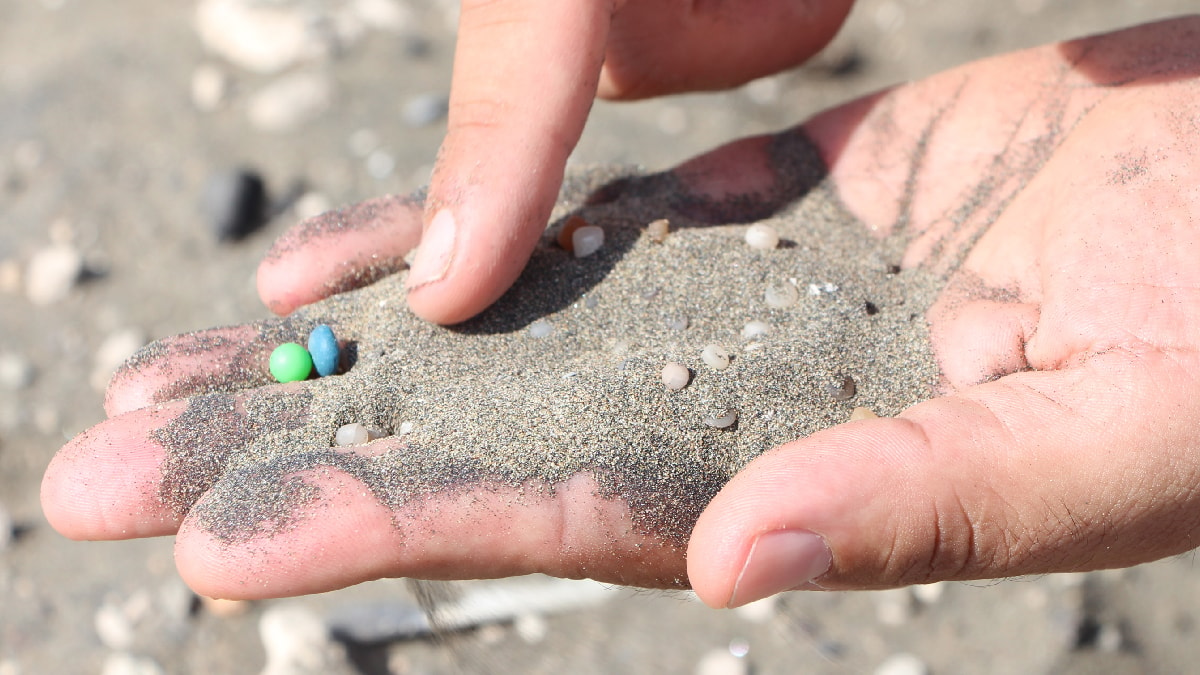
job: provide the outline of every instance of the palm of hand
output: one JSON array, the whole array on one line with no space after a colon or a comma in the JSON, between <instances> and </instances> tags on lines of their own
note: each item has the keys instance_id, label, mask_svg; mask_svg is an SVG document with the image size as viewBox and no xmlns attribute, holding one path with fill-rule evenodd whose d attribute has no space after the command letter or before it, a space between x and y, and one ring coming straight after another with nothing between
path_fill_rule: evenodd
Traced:
<instances>
[{"instance_id":1,"label":"palm of hand","mask_svg":"<svg viewBox=\"0 0 1200 675\"><path fill-rule=\"evenodd\" d=\"M782 447L752 463L715 498L690 538L689 581L714 605L728 602L754 537L776 529L799 528L819 533L833 550L833 566L818 582L827 587L865 587L1131 564L1188 549L1199 506L1191 495L1200 466L1188 455L1197 340L1192 325L1200 170L1189 158L1198 155L1200 106L1195 79L1200 63L1189 50L1196 22L1184 21L976 64L827 113L805 125L829 165L832 184L850 210L882 233L898 229L912 239L904 263L948 273L951 282L927 315L947 395L914 406L897 419L844 424ZM596 499L587 477L571 478L552 499L515 502L493 492L461 494L425 513L427 526L399 536L389 507L354 496L362 487L343 473L323 477L339 496L320 508L319 528L273 539L270 546L229 547L185 521L178 540L180 571L200 591L223 596L283 595L321 590L384 575L474 576L539 571L649 585L678 583L685 564L682 550L633 529L624 503ZM178 516L164 510L154 483L163 449L143 439L183 409L173 404L118 416L66 447L47 475L45 499L53 523L71 536L99 538L167 534L179 527ZM386 201L375 229L335 232L322 245L287 247L264 267L264 295L283 310L376 275L362 270L388 267L415 239L415 206ZM698 195L772 194L775 179L761 142L748 140L681 167L675 177ZM176 356L169 367L125 380L111 395L110 413L129 411L201 371L202 359ZM249 331L233 328L207 347L254 353ZM350 269L309 262L337 258L343 252L380 251L383 262L353 253ZM234 372L225 383L233 389L255 383Z\"/></svg>"}]
</instances>

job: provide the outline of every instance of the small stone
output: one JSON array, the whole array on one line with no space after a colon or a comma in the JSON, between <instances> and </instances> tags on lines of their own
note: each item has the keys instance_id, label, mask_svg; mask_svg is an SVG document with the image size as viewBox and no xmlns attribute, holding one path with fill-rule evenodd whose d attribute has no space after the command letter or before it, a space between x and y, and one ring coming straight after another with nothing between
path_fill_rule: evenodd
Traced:
<instances>
[{"instance_id":1,"label":"small stone","mask_svg":"<svg viewBox=\"0 0 1200 675\"><path fill-rule=\"evenodd\" d=\"M206 220L216 239L223 242L240 240L260 228L268 219L268 197L263 179L255 170L244 168L214 172L210 175L205 185L201 200L201 208Z\"/></svg>"},{"instance_id":2,"label":"small stone","mask_svg":"<svg viewBox=\"0 0 1200 675\"><path fill-rule=\"evenodd\" d=\"M851 399L856 395L857 391L855 380L849 375L843 375L838 382L828 385L827 389L829 393L835 401L847 401Z\"/></svg>"},{"instance_id":3,"label":"small stone","mask_svg":"<svg viewBox=\"0 0 1200 675\"><path fill-rule=\"evenodd\" d=\"M907 653L898 653L889 657L874 670L874 675L928 675L930 671L925 662L915 655Z\"/></svg>"},{"instance_id":4,"label":"small stone","mask_svg":"<svg viewBox=\"0 0 1200 675\"><path fill-rule=\"evenodd\" d=\"M780 239L779 235L775 228L762 222L749 226L745 234L745 241L750 248L758 250L772 250L778 247Z\"/></svg>"},{"instance_id":5,"label":"small stone","mask_svg":"<svg viewBox=\"0 0 1200 675\"><path fill-rule=\"evenodd\" d=\"M195 27L201 41L208 50L243 68L262 74L272 74L283 70L302 59L316 54L309 30L309 18L305 13L279 3L261 3L242 0L202 0L196 8Z\"/></svg>"},{"instance_id":6,"label":"small stone","mask_svg":"<svg viewBox=\"0 0 1200 675\"><path fill-rule=\"evenodd\" d=\"M16 260L10 259L0 260L0 293L12 295L18 293L21 287L21 279L22 273L20 265Z\"/></svg>"},{"instance_id":7,"label":"small stone","mask_svg":"<svg viewBox=\"0 0 1200 675\"><path fill-rule=\"evenodd\" d=\"M799 292L795 285L789 281L784 281L768 285L765 291L764 299L768 307L775 309L785 309L794 306L799 298Z\"/></svg>"},{"instance_id":8,"label":"small stone","mask_svg":"<svg viewBox=\"0 0 1200 675\"><path fill-rule=\"evenodd\" d=\"M102 643L109 648L115 650L125 650L130 648L133 644L135 636L134 627L130 618L122 608L106 602L99 608L94 616L94 628Z\"/></svg>"},{"instance_id":9,"label":"small stone","mask_svg":"<svg viewBox=\"0 0 1200 675\"><path fill-rule=\"evenodd\" d=\"M89 381L96 390L103 391L107 386L114 372L139 349L147 344L147 337L141 330L134 328L128 328L110 333L97 350L95 355L93 368Z\"/></svg>"},{"instance_id":10,"label":"small stone","mask_svg":"<svg viewBox=\"0 0 1200 675\"><path fill-rule=\"evenodd\" d=\"M717 648L706 652L701 658L694 671L695 675L746 675L750 672L749 663L743 658L735 656L726 648Z\"/></svg>"},{"instance_id":11,"label":"small stone","mask_svg":"<svg viewBox=\"0 0 1200 675\"><path fill-rule=\"evenodd\" d=\"M586 225L575 230L571 235L572 241L573 252L576 258L582 258L587 257L597 252L603 247L605 236L604 231L601 227L593 225Z\"/></svg>"},{"instance_id":12,"label":"small stone","mask_svg":"<svg viewBox=\"0 0 1200 675\"><path fill-rule=\"evenodd\" d=\"M221 69L211 64L202 64L194 69L191 81L191 92L193 105L199 110L205 112L210 112L220 107L225 100L229 89L229 79Z\"/></svg>"},{"instance_id":13,"label":"small stone","mask_svg":"<svg viewBox=\"0 0 1200 675\"><path fill-rule=\"evenodd\" d=\"M320 324L311 331L308 340L307 347L312 359L313 365L319 376L323 377L332 375L337 371L340 353L340 347L331 327L325 324Z\"/></svg>"},{"instance_id":14,"label":"small stone","mask_svg":"<svg viewBox=\"0 0 1200 675\"><path fill-rule=\"evenodd\" d=\"M127 652L117 651L110 654L106 657L100 675L161 675L165 672L160 664L150 657L133 655Z\"/></svg>"},{"instance_id":15,"label":"small stone","mask_svg":"<svg viewBox=\"0 0 1200 675\"><path fill-rule=\"evenodd\" d=\"M545 320L537 320L530 324L528 328L528 333L531 338L544 338L550 336L553 332L554 328L552 324Z\"/></svg>"},{"instance_id":16,"label":"small stone","mask_svg":"<svg viewBox=\"0 0 1200 675\"><path fill-rule=\"evenodd\" d=\"M416 128L429 126L443 120L448 112L449 102L448 95L441 93L431 93L417 96L408 100L402 110L402 118L408 126Z\"/></svg>"},{"instance_id":17,"label":"small stone","mask_svg":"<svg viewBox=\"0 0 1200 675\"><path fill-rule=\"evenodd\" d=\"M18 391L29 387L33 382L36 374L36 370L31 362L21 354L10 352L0 354L0 389Z\"/></svg>"},{"instance_id":18,"label":"small stone","mask_svg":"<svg viewBox=\"0 0 1200 675\"><path fill-rule=\"evenodd\" d=\"M292 207L293 214L297 219L302 220L309 219L327 212L332 209L332 204L329 198L323 194L318 192L307 192L296 200Z\"/></svg>"},{"instance_id":19,"label":"small stone","mask_svg":"<svg viewBox=\"0 0 1200 675\"><path fill-rule=\"evenodd\" d=\"M680 390L687 386L691 378L691 374L688 368L681 364L674 362L669 362L663 368L661 374L661 378L664 385L671 390Z\"/></svg>"},{"instance_id":20,"label":"small stone","mask_svg":"<svg viewBox=\"0 0 1200 675\"><path fill-rule=\"evenodd\" d=\"M394 33L398 33L412 26L415 20L412 9L406 4L402 4L394 0L353 0L352 9L362 22L370 28Z\"/></svg>"},{"instance_id":21,"label":"small stone","mask_svg":"<svg viewBox=\"0 0 1200 675\"><path fill-rule=\"evenodd\" d=\"M947 586L946 582L932 582L934 583L914 585L910 587L914 598L923 604L927 605L931 605L940 601Z\"/></svg>"},{"instance_id":22,"label":"small stone","mask_svg":"<svg viewBox=\"0 0 1200 675\"><path fill-rule=\"evenodd\" d=\"M726 369L730 364L730 354L725 348L718 345L710 344L703 348L701 355L701 360L708 366L715 370L722 371Z\"/></svg>"},{"instance_id":23,"label":"small stone","mask_svg":"<svg viewBox=\"0 0 1200 675\"><path fill-rule=\"evenodd\" d=\"M251 603L247 601L241 600L218 599L205 596L200 596L201 604L205 611L219 618L230 618L243 615L250 609Z\"/></svg>"},{"instance_id":24,"label":"small stone","mask_svg":"<svg viewBox=\"0 0 1200 675\"><path fill-rule=\"evenodd\" d=\"M742 338L746 340L752 340L764 337L770 333L770 327L766 322L758 320L753 320L746 323L741 332Z\"/></svg>"},{"instance_id":25,"label":"small stone","mask_svg":"<svg viewBox=\"0 0 1200 675\"><path fill-rule=\"evenodd\" d=\"M283 133L295 130L320 117L329 107L332 97L332 84L326 75L316 73L298 72L280 78L266 86L250 98L247 107L247 116L253 126L262 131L272 133Z\"/></svg>"},{"instance_id":26,"label":"small stone","mask_svg":"<svg viewBox=\"0 0 1200 675\"><path fill-rule=\"evenodd\" d=\"M395 172L396 161L394 156L390 153L380 149L370 153L366 159L366 168L368 173L374 178L378 180L382 180L391 176Z\"/></svg>"},{"instance_id":27,"label":"small stone","mask_svg":"<svg viewBox=\"0 0 1200 675\"><path fill-rule=\"evenodd\" d=\"M779 595L773 595L741 606L734 609L734 612L740 617L752 623L761 624L765 623L777 615L779 600Z\"/></svg>"},{"instance_id":28,"label":"small stone","mask_svg":"<svg viewBox=\"0 0 1200 675\"><path fill-rule=\"evenodd\" d=\"M883 625L892 626L899 626L907 623L914 613L914 598L908 588L898 588L872 592L871 596L874 601L877 620Z\"/></svg>"},{"instance_id":29,"label":"small stone","mask_svg":"<svg viewBox=\"0 0 1200 675\"><path fill-rule=\"evenodd\" d=\"M26 271L25 289L27 297L32 304L43 306L58 302L65 299L81 278L84 271L84 260L82 254L70 245L54 245L36 252L29 261Z\"/></svg>"},{"instance_id":30,"label":"small stone","mask_svg":"<svg viewBox=\"0 0 1200 675\"><path fill-rule=\"evenodd\" d=\"M737 422L738 416L737 411L730 409L725 409L713 415L704 417L704 423L708 426L720 429L730 428Z\"/></svg>"},{"instance_id":31,"label":"small stone","mask_svg":"<svg viewBox=\"0 0 1200 675\"><path fill-rule=\"evenodd\" d=\"M548 631L548 626L545 618L538 614L534 613L519 614L515 619L513 625L515 632L528 644L539 644L544 640Z\"/></svg>"},{"instance_id":32,"label":"small stone","mask_svg":"<svg viewBox=\"0 0 1200 675\"><path fill-rule=\"evenodd\" d=\"M272 605L265 610L259 622L259 632L266 654L266 665L263 672L274 674L304 675L333 672L344 664L345 656L331 638L321 618L312 611L298 604Z\"/></svg>"},{"instance_id":33,"label":"small stone","mask_svg":"<svg viewBox=\"0 0 1200 675\"><path fill-rule=\"evenodd\" d=\"M308 378L312 370L313 364L311 355L304 347L296 343L289 342L280 345L272 352L269 362L269 369L273 377L280 383L286 383L304 380Z\"/></svg>"},{"instance_id":34,"label":"small stone","mask_svg":"<svg viewBox=\"0 0 1200 675\"><path fill-rule=\"evenodd\" d=\"M878 415L868 408L859 406L854 408L851 412L849 417L849 421L856 421L868 419L874 419L878 418Z\"/></svg>"},{"instance_id":35,"label":"small stone","mask_svg":"<svg viewBox=\"0 0 1200 675\"><path fill-rule=\"evenodd\" d=\"M555 238L556 242L560 247L569 252L574 252L574 247L573 236L575 231L582 227L590 225L586 220L577 215L572 215L564 223L558 231Z\"/></svg>"},{"instance_id":36,"label":"small stone","mask_svg":"<svg viewBox=\"0 0 1200 675\"><path fill-rule=\"evenodd\" d=\"M651 241L661 244L665 241L669 234L669 220L665 219L658 219L649 223L646 228L647 235Z\"/></svg>"},{"instance_id":37,"label":"small stone","mask_svg":"<svg viewBox=\"0 0 1200 675\"><path fill-rule=\"evenodd\" d=\"M335 445L339 447L343 447L355 445L363 445L379 438L383 437L383 433L369 428L359 423L349 423L338 428L335 434Z\"/></svg>"}]
</instances>

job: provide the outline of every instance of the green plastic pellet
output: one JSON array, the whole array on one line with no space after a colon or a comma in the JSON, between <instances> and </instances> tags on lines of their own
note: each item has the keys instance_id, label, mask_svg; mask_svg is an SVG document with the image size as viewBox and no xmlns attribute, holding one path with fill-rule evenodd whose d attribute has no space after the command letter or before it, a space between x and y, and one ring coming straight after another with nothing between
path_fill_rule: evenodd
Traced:
<instances>
[{"instance_id":1,"label":"green plastic pellet","mask_svg":"<svg viewBox=\"0 0 1200 675\"><path fill-rule=\"evenodd\" d=\"M296 343L289 343L280 344L270 356L269 369L272 375L277 381L284 383L304 380L308 378L311 372L313 365L312 357L304 347Z\"/></svg>"}]
</instances>

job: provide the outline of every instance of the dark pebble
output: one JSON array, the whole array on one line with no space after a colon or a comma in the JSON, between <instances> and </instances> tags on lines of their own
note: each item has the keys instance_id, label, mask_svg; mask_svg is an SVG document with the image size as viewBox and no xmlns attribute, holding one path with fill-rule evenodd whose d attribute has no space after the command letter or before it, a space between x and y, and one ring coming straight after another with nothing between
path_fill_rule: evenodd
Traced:
<instances>
[{"instance_id":1,"label":"dark pebble","mask_svg":"<svg viewBox=\"0 0 1200 675\"><path fill-rule=\"evenodd\" d=\"M209 177L202 196L201 207L205 217L217 240L224 242L241 240L263 226L268 219L269 203L264 181L258 173L248 169L236 169L214 173Z\"/></svg>"}]
</instances>

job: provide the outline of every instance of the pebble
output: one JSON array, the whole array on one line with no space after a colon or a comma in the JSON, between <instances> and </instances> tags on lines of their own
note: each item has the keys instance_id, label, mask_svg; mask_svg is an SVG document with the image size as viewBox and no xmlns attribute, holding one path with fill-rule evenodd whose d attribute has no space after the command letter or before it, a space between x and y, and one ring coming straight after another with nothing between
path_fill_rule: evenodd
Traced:
<instances>
[{"instance_id":1,"label":"pebble","mask_svg":"<svg viewBox=\"0 0 1200 675\"><path fill-rule=\"evenodd\" d=\"M312 359L313 365L319 376L325 377L334 374L338 367L340 351L339 344L331 327L325 324L320 324L313 329L308 338L307 347Z\"/></svg>"},{"instance_id":2,"label":"pebble","mask_svg":"<svg viewBox=\"0 0 1200 675\"><path fill-rule=\"evenodd\" d=\"M923 660L911 653L898 653L891 655L874 670L874 675L929 675L930 670Z\"/></svg>"},{"instance_id":3,"label":"pebble","mask_svg":"<svg viewBox=\"0 0 1200 675\"><path fill-rule=\"evenodd\" d=\"M412 10L409 5L400 3L395 0L355 0L352 4L352 9L361 21L370 28L394 33L398 33L412 26L415 20Z\"/></svg>"},{"instance_id":4,"label":"pebble","mask_svg":"<svg viewBox=\"0 0 1200 675\"><path fill-rule=\"evenodd\" d=\"M191 82L191 93L193 105L202 112L210 112L215 110L225 102L229 89L229 78L220 68L211 64L202 64L193 70Z\"/></svg>"},{"instance_id":5,"label":"pebble","mask_svg":"<svg viewBox=\"0 0 1200 675\"><path fill-rule=\"evenodd\" d=\"M135 636L133 624L127 613L117 606L106 602L99 608L94 616L93 624L97 635L105 646L114 650L125 650L130 648L133 644Z\"/></svg>"},{"instance_id":6,"label":"pebble","mask_svg":"<svg viewBox=\"0 0 1200 675\"><path fill-rule=\"evenodd\" d=\"M19 262L13 259L4 259L0 261L0 293L9 294L16 294L20 291L22 271Z\"/></svg>"},{"instance_id":7,"label":"pebble","mask_svg":"<svg viewBox=\"0 0 1200 675\"><path fill-rule=\"evenodd\" d=\"M778 611L779 599L779 595L773 595L738 607L733 610L737 615L743 619L752 623L761 624L766 623L777 615Z\"/></svg>"},{"instance_id":8,"label":"pebble","mask_svg":"<svg viewBox=\"0 0 1200 675\"><path fill-rule=\"evenodd\" d=\"M691 376L689 369L685 366L676 362L668 362L663 368L661 374L661 378L664 385L671 390L680 390L687 386L690 380Z\"/></svg>"},{"instance_id":9,"label":"pebble","mask_svg":"<svg viewBox=\"0 0 1200 675\"><path fill-rule=\"evenodd\" d=\"M0 552L6 550L13 542L15 535L15 526L10 514L4 505L0 502Z\"/></svg>"},{"instance_id":10,"label":"pebble","mask_svg":"<svg viewBox=\"0 0 1200 675\"><path fill-rule=\"evenodd\" d=\"M704 417L704 423L708 426L720 429L728 428L732 426L737 422L738 416L737 411L729 409L725 409L714 415Z\"/></svg>"},{"instance_id":11,"label":"pebble","mask_svg":"<svg viewBox=\"0 0 1200 675\"><path fill-rule=\"evenodd\" d=\"M772 250L778 247L780 239L779 235L775 228L769 225L762 223L756 223L747 229L745 235L745 241L750 248L758 250Z\"/></svg>"},{"instance_id":12,"label":"pebble","mask_svg":"<svg viewBox=\"0 0 1200 675\"><path fill-rule=\"evenodd\" d=\"M746 323L741 332L742 338L746 340L753 340L768 335L770 331L770 327L766 322L758 320L753 320Z\"/></svg>"},{"instance_id":13,"label":"pebble","mask_svg":"<svg viewBox=\"0 0 1200 675\"><path fill-rule=\"evenodd\" d=\"M859 406L854 408L851 412L849 417L849 421L856 421L868 419L875 419L879 416L869 408Z\"/></svg>"},{"instance_id":14,"label":"pebble","mask_svg":"<svg viewBox=\"0 0 1200 675\"><path fill-rule=\"evenodd\" d=\"M309 219L327 212L334 208L331 200L325 195L319 192L309 191L298 198L292 207L292 211L296 219L301 220Z\"/></svg>"},{"instance_id":15,"label":"pebble","mask_svg":"<svg viewBox=\"0 0 1200 675\"><path fill-rule=\"evenodd\" d=\"M513 623L513 627L518 636L526 643L532 645L541 643L545 638L548 632L548 624L546 620L542 615L535 613L525 613L516 617Z\"/></svg>"},{"instance_id":16,"label":"pebble","mask_svg":"<svg viewBox=\"0 0 1200 675\"><path fill-rule=\"evenodd\" d=\"M200 596L201 604L206 611L214 616L221 618L230 618L243 615L250 609L251 603L243 600L218 599L205 596Z\"/></svg>"},{"instance_id":17,"label":"pebble","mask_svg":"<svg viewBox=\"0 0 1200 675\"><path fill-rule=\"evenodd\" d=\"M382 437L384 434L359 423L349 423L338 428L335 434L335 446L342 447L357 445L362 445Z\"/></svg>"},{"instance_id":18,"label":"pebble","mask_svg":"<svg viewBox=\"0 0 1200 675\"><path fill-rule=\"evenodd\" d=\"M932 582L934 583L915 585L910 587L914 598L923 604L928 605L935 604L941 600L947 586L946 582Z\"/></svg>"},{"instance_id":19,"label":"pebble","mask_svg":"<svg viewBox=\"0 0 1200 675\"><path fill-rule=\"evenodd\" d=\"M545 320L538 320L531 323L528 327L528 333L531 338L544 338L550 336L553 332L554 328L552 324Z\"/></svg>"},{"instance_id":20,"label":"pebble","mask_svg":"<svg viewBox=\"0 0 1200 675\"><path fill-rule=\"evenodd\" d=\"M665 219L657 219L648 224L646 228L647 235L654 243L663 243L667 238L669 234L669 220Z\"/></svg>"},{"instance_id":21,"label":"pebble","mask_svg":"<svg viewBox=\"0 0 1200 675\"><path fill-rule=\"evenodd\" d=\"M722 371L726 369L730 364L730 354L726 349L718 345L709 344L701 352L701 360L708 366L715 370Z\"/></svg>"},{"instance_id":22,"label":"pebble","mask_svg":"<svg viewBox=\"0 0 1200 675\"><path fill-rule=\"evenodd\" d=\"M160 664L151 657L133 655L127 652L118 651L111 653L106 657L100 675L161 675L165 672Z\"/></svg>"},{"instance_id":23,"label":"pebble","mask_svg":"<svg viewBox=\"0 0 1200 675\"><path fill-rule=\"evenodd\" d=\"M582 258L590 256L600 250L603 246L605 238L604 231L601 227L594 225L586 225L575 230L571 236L573 252L576 258Z\"/></svg>"},{"instance_id":24,"label":"pebble","mask_svg":"<svg viewBox=\"0 0 1200 675\"><path fill-rule=\"evenodd\" d=\"M208 225L216 239L223 242L240 240L261 227L268 219L268 198L264 181L255 170L244 168L214 172L207 180L201 198L201 208Z\"/></svg>"},{"instance_id":25,"label":"pebble","mask_svg":"<svg viewBox=\"0 0 1200 675\"><path fill-rule=\"evenodd\" d=\"M247 109L248 121L259 130L271 133L283 133L295 130L320 117L330 106L333 88L328 76L318 73L298 72L280 78L269 84L252 96L248 102Z\"/></svg>"},{"instance_id":26,"label":"pebble","mask_svg":"<svg viewBox=\"0 0 1200 675\"><path fill-rule=\"evenodd\" d=\"M410 98L404 105L402 111L402 119L409 126L415 128L430 126L444 119L448 112L449 100L447 95L443 93L429 93Z\"/></svg>"},{"instance_id":27,"label":"pebble","mask_svg":"<svg viewBox=\"0 0 1200 675\"><path fill-rule=\"evenodd\" d=\"M773 309L785 309L794 306L799 298L799 292L795 285L789 281L782 281L784 282L775 283L768 285L764 294L764 298L767 306Z\"/></svg>"},{"instance_id":28,"label":"pebble","mask_svg":"<svg viewBox=\"0 0 1200 675\"><path fill-rule=\"evenodd\" d=\"M835 401L848 401L856 396L857 390L855 381L851 376L845 375L834 383L827 386L827 390Z\"/></svg>"},{"instance_id":29,"label":"pebble","mask_svg":"<svg viewBox=\"0 0 1200 675\"><path fill-rule=\"evenodd\" d=\"M368 174L379 181L389 177L394 173L396 165L395 157L389 152L380 149L372 152L367 156L365 164Z\"/></svg>"},{"instance_id":30,"label":"pebble","mask_svg":"<svg viewBox=\"0 0 1200 675\"><path fill-rule=\"evenodd\" d=\"M142 331L136 328L127 328L110 333L97 350L95 354L93 368L89 381L93 388L100 392L105 390L114 372L139 349L147 344L147 337Z\"/></svg>"},{"instance_id":31,"label":"pebble","mask_svg":"<svg viewBox=\"0 0 1200 675\"><path fill-rule=\"evenodd\" d=\"M304 347L296 343L289 342L279 345L272 353L269 360L269 369L273 377L279 382L284 383L304 380L308 378L312 370L312 357Z\"/></svg>"},{"instance_id":32,"label":"pebble","mask_svg":"<svg viewBox=\"0 0 1200 675\"><path fill-rule=\"evenodd\" d=\"M26 295L31 303L41 306L49 305L65 299L80 280L84 271L84 259L81 253L71 245L57 244L42 249L34 254L30 260L26 269L25 288Z\"/></svg>"},{"instance_id":33,"label":"pebble","mask_svg":"<svg viewBox=\"0 0 1200 675\"><path fill-rule=\"evenodd\" d=\"M899 588L873 592L871 596L874 602L876 617L880 624L890 626L899 626L907 623L914 613L914 598L909 588Z\"/></svg>"},{"instance_id":34,"label":"pebble","mask_svg":"<svg viewBox=\"0 0 1200 675\"><path fill-rule=\"evenodd\" d=\"M750 671L750 664L743 658L735 656L726 648L717 648L706 652L701 658L694 671L695 675L748 675Z\"/></svg>"},{"instance_id":35,"label":"pebble","mask_svg":"<svg viewBox=\"0 0 1200 675\"><path fill-rule=\"evenodd\" d=\"M575 231L582 227L589 225L588 221L577 215L572 215L565 221L556 234L556 242L560 247L569 252L573 252L574 248L573 236Z\"/></svg>"},{"instance_id":36,"label":"pebble","mask_svg":"<svg viewBox=\"0 0 1200 675\"><path fill-rule=\"evenodd\" d=\"M15 391L26 389L33 383L37 372L31 361L19 353L11 352L0 353L0 389Z\"/></svg>"},{"instance_id":37,"label":"pebble","mask_svg":"<svg viewBox=\"0 0 1200 675\"><path fill-rule=\"evenodd\" d=\"M299 61L317 54L309 28L310 17L295 8L250 0L200 0L195 13L195 27L201 41L208 50L241 67L260 74L274 74L282 71Z\"/></svg>"},{"instance_id":38,"label":"pebble","mask_svg":"<svg viewBox=\"0 0 1200 675\"><path fill-rule=\"evenodd\" d=\"M283 604L272 606L265 610L259 622L259 632L266 654L266 665L263 671L264 675L303 675L332 672L344 663L344 655L332 641L321 618L310 610L298 604Z\"/></svg>"}]
</instances>

